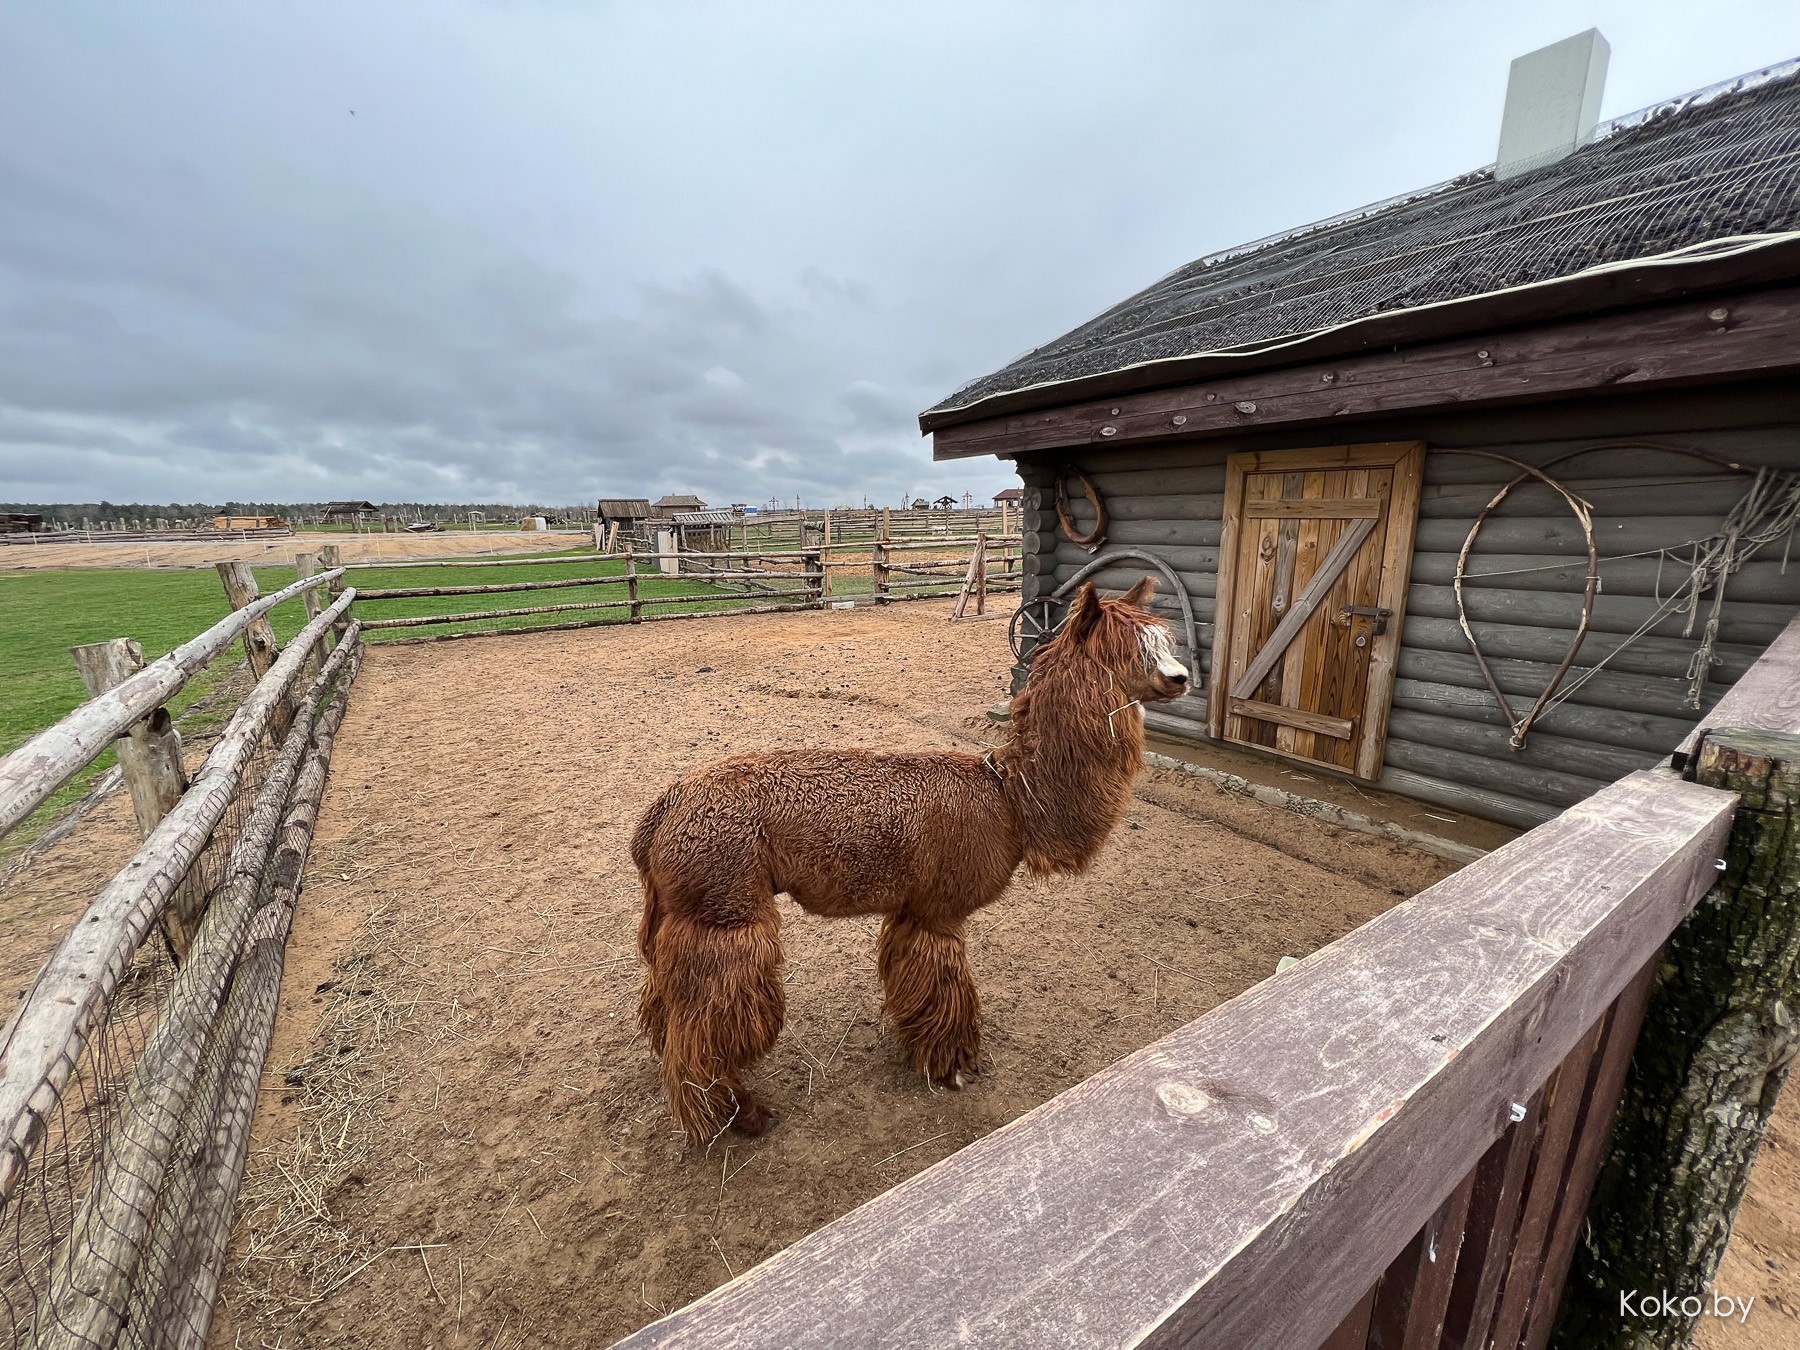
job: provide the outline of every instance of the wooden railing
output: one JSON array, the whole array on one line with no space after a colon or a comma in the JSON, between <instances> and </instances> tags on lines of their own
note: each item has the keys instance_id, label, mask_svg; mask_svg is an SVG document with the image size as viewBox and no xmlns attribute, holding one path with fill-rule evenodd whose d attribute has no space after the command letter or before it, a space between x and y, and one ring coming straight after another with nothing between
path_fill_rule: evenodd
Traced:
<instances>
[{"instance_id":1,"label":"wooden railing","mask_svg":"<svg viewBox=\"0 0 1800 1350\"><path fill-rule=\"evenodd\" d=\"M551 557L349 564L342 571L378 568L388 573L410 568L583 568L584 575L538 575L525 580L360 588L358 613L365 631L460 628L464 631L436 632L422 640L567 630L611 623L690 618L709 613L764 614L817 608L848 598L865 598L875 603L950 596L974 582L984 594L1018 591L1021 577L1017 536L980 535L929 540L885 538L788 550L675 551L646 555L627 545L617 557L589 554ZM588 588L623 588L619 598L574 600L461 609L439 614L391 615L367 608L382 601L524 594ZM552 616L575 616L551 622L503 623ZM671 593L665 586L672 581L689 582L689 588ZM595 564L622 569L593 575ZM335 565L335 548L322 550L328 563ZM651 582L663 593L650 593Z\"/></svg>"},{"instance_id":2,"label":"wooden railing","mask_svg":"<svg viewBox=\"0 0 1800 1350\"><path fill-rule=\"evenodd\" d=\"M621 1344L796 1347L835 1345L1197 1345L1223 1350L1380 1347L1544 1347L1549 1341L1663 947L1721 874L1738 797L1661 769L1634 774L810 1236ZM1743 682L1728 712L1744 724L1800 732L1800 620Z\"/></svg>"},{"instance_id":3,"label":"wooden railing","mask_svg":"<svg viewBox=\"0 0 1800 1350\"><path fill-rule=\"evenodd\" d=\"M0 762L0 820L11 825L119 737L120 766L143 837L141 846L70 924L0 1030L0 1335L33 1347L110 1347L122 1342L203 1345L280 985L282 946L294 907L332 747L362 650L348 588L326 606L316 596L342 573L315 573L303 556L296 585L261 598L245 564L219 565L233 615L141 670L137 645L126 638L75 649L76 662L95 697ZM190 780L164 702L239 636L256 680ZM283 647L265 617L277 604L298 600L310 617Z\"/></svg>"}]
</instances>

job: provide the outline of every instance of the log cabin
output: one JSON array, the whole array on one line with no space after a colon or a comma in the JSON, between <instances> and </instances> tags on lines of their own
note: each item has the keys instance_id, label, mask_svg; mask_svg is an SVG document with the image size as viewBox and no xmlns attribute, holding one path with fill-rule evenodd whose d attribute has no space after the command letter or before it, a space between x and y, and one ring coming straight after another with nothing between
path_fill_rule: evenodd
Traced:
<instances>
[{"instance_id":1,"label":"log cabin","mask_svg":"<svg viewBox=\"0 0 1800 1350\"><path fill-rule=\"evenodd\" d=\"M1024 495L1024 591L1015 624L1015 687L1080 579L1121 590L1148 569L1167 581L1162 601L1203 678L1188 697L1145 714L1152 731L1202 744L1225 744L1523 828L1668 755L1800 607L1800 557L1790 549L1800 502L1800 62L1788 62L1599 125L1606 43L1592 30L1514 62L1496 163L1420 191L1200 259L933 406L919 418L937 460L993 455L1015 465Z\"/></svg>"}]
</instances>

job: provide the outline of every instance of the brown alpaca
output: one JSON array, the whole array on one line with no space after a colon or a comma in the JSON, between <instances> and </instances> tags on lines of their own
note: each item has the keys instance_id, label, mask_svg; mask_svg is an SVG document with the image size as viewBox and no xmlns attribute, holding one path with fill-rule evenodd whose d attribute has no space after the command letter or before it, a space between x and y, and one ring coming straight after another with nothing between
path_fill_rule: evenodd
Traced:
<instances>
[{"instance_id":1,"label":"brown alpaca","mask_svg":"<svg viewBox=\"0 0 1800 1350\"><path fill-rule=\"evenodd\" d=\"M785 1005L777 894L784 892L808 912L829 916L884 914L877 955L888 1019L922 1075L955 1088L977 1063L979 1001L963 945L966 916L1000 898L1021 862L1035 875L1078 873L1087 867L1124 814L1143 760L1142 703L1185 693L1189 674L1174 658L1167 626L1143 607L1154 585L1146 578L1120 599L1102 600L1088 584L1077 594L1062 632L1037 652L1026 687L1012 702L1010 740L989 754L796 751L737 756L704 767L669 787L646 812L631 842L645 897L639 945L646 970L639 1021L657 1057L673 1115L692 1139L709 1141L729 1125L754 1136L768 1126L771 1115L744 1085L744 1074L771 1049L783 1024Z\"/></svg>"}]
</instances>

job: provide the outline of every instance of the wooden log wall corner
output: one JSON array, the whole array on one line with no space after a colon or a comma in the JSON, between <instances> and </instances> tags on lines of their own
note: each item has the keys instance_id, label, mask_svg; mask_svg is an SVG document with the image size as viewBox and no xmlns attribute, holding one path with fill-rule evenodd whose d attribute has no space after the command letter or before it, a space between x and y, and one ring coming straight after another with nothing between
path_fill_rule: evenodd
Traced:
<instances>
[{"instance_id":1,"label":"wooden log wall corner","mask_svg":"<svg viewBox=\"0 0 1800 1350\"><path fill-rule=\"evenodd\" d=\"M1711 893L1670 938L1569 1284L1555 1343L1561 1350L1658 1350L1690 1345L1699 1317L1663 1314L1660 1295L1698 1296L1705 1306L1762 1138L1800 1043L1800 734L1720 729L1708 732L1692 762L1691 778L1741 795L1722 874ZM1644 1313L1642 1299L1653 1294L1660 1300L1655 1315Z\"/></svg>"}]
</instances>

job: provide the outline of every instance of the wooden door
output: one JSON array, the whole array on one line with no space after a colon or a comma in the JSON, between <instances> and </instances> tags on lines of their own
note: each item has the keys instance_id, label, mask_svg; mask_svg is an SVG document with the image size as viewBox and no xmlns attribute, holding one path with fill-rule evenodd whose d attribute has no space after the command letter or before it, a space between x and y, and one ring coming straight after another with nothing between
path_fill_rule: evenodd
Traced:
<instances>
[{"instance_id":1,"label":"wooden door","mask_svg":"<svg viewBox=\"0 0 1800 1350\"><path fill-rule=\"evenodd\" d=\"M1213 736L1370 779L1379 777L1408 583L1425 447L1409 442L1233 455L1228 461L1208 714Z\"/></svg>"}]
</instances>

